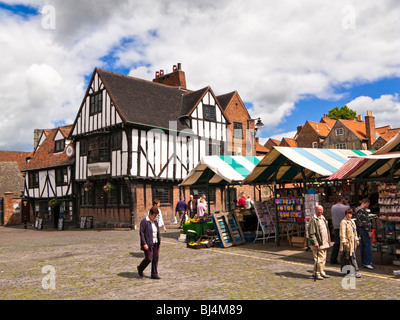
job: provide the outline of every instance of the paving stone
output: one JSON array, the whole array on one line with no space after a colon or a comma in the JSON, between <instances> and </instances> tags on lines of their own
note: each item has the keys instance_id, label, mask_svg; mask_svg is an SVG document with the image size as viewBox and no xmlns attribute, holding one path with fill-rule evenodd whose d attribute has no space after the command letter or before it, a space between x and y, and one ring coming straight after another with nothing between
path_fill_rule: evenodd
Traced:
<instances>
[{"instance_id":1,"label":"paving stone","mask_svg":"<svg viewBox=\"0 0 400 320\"><path fill-rule=\"evenodd\" d=\"M186 248L186 244L178 241L179 230L171 225L168 233L163 233L159 265L160 280L150 279L150 266L144 272L143 279L138 276L136 267L144 257L139 245L139 235L137 230L126 231L108 230L79 230L53 231L0 227L0 299L56 300L61 299L94 300L274 300L312 300L317 299L335 300L350 299L355 300L400 299L400 277L393 276L394 267L390 265L376 265L376 270L370 271L361 268L362 278L355 281L355 287L347 290L342 286L344 276L339 273L339 265L331 266L327 263L327 272L331 277L322 281L314 281L312 277L313 262L311 251L283 246L278 248L272 241L265 243L247 243L243 245L229 248L211 248L197 250ZM55 268L55 289L43 289L42 281L47 274L42 273L42 268L49 265Z\"/></svg>"}]
</instances>

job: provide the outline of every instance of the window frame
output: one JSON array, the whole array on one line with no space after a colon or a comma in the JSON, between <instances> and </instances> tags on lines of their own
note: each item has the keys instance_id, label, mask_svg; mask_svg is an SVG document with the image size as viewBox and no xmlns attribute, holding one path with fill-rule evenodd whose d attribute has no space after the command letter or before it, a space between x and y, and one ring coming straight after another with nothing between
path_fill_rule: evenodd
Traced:
<instances>
[{"instance_id":1,"label":"window frame","mask_svg":"<svg viewBox=\"0 0 400 320\"><path fill-rule=\"evenodd\" d=\"M337 137L338 136L344 135L344 129L342 128L336 128L335 132Z\"/></svg>"},{"instance_id":2,"label":"window frame","mask_svg":"<svg viewBox=\"0 0 400 320\"><path fill-rule=\"evenodd\" d=\"M345 143L336 143L336 149L347 149L347 143L343 142Z\"/></svg>"},{"instance_id":3,"label":"window frame","mask_svg":"<svg viewBox=\"0 0 400 320\"><path fill-rule=\"evenodd\" d=\"M216 120L216 107L215 105L203 104L203 119L209 121L215 122ZM212 112L209 111L213 110L212 111Z\"/></svg>"},{"instance_id":4,"label":"window frame","mask_svg":"<svg viewBox=\"0 0 400 320\"><path fill-rule=\"evenodd\" d=\"M30 189L34 188L38 188L39 186L39 172L37 171L33 171L35 172L29 172L28 175L28 186Z\"/></svg>"},{"instance_id":5,"label":"window frame","mask_svg":"<svg viewBox=\"0 0 400 320\"><path fill-rule=\"evenodd\" d=\"M56 186L64 186L68 185L68 172L67 167L62 167L64 168L56 168L55 170L55 174Z\"/></svg>"},{"instance_id":6,"label":"window frame","mask_svg":"<svg viewBox=\"0 0 400 320\"><path fill-rule=\"evenodd\" d=\"M240 122L233 122L233 126L234 132L233 134L235 139L243 139L243 124ZM238 126L241 128L236 128ZM239 134L240 131L240 136Z\"/></svg>"},{"instance_id":7,"label":"window frame","mask_svg":"<svg viewBox=\"0 0 400 320\"><path fill-rule=\"evenodd\" d=\"M88 163L109 162L110 162L111 157L110 142L110 136L108 135L97 135L99 136L95 136L88 139L87 147L87 159Z\"/></svg>"},{"instance_id":8,"label":"window frame","mask_svg":"<svg viewBox=\"0 0 400 320\"><path fill-rule=\"evenodd\" d=\"M54 142L55 144L54 149L54 153L56 153L63 152L65 148L65 139L61 139L59 140L55 140Z\"/></svg>"},{"instance_id":9,"label":"window frame","mask_svg":"<svg viewBox=\"0 0 400 320\"><path fill-rule=\"evenodd\" d=\"M160 205L163 205L168 206L173 204L173 197L172 186L168 185L153 185L152 188L152 197L153 201L157 199L158 200L160 201Z\"/></svg>"},{"instance_id":10,"label":"window frame","mask_svg":"<svg viewBox=\"0 0 400 320\"><path fill-rule=\"evenodd\" d=\"M89 104L89 116L92 116L102 112L103 92L103 90L101 90L97 92L90 95Z\"/></svg>"}]
</instances>

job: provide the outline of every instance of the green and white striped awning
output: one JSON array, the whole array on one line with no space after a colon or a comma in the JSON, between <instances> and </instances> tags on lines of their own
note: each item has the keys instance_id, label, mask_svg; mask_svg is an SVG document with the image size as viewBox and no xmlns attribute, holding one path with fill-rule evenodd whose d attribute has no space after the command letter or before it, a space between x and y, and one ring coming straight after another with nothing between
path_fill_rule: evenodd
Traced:
<instances>
[{"instance_id":1,"label":"green and white striped awning","mask_svg":"<svg viewBox=\"0 0 400 320\"><path fill-rule=\"evenodd\" d=\"M187 176L180 185L185 186L211 184L240 184L252 171L255 167L264 157L246 156L204 156L197 165Z\"/></svg>"},{"instance_id":2,"label":"green and white striped awning","mask_svg":"<svg viewBox=\"0 0 400 320\"><path fill-rule=\"evenodd\" d=\"M274 147L263 159L245 179L243 183L252 184L258 184L269 183L275 181L296 181L305 179L329 177L345 164L351 157L360 156L366 156L370 155L375 151L359 150L333 149L301 148L279 147Z\"/></svg>"}]
</instances>

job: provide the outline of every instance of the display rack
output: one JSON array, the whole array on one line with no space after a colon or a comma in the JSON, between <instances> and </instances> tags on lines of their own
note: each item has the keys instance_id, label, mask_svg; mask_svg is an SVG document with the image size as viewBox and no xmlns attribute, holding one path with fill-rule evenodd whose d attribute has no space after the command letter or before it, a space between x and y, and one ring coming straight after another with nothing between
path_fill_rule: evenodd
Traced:
<instances>
[{"instance_id":1,"label":"display rack","mask_svg":"<svg viewBox=\"0 0 400 320\"><path fill-rule=\"evenodd\" d=\"M393 263L400 266L400 190L400 184L392 183L381 183L378 187L379 196L378 200L379 208L379 220L375 223L373 223L373 250L378 252L391 254L397 257L393 262ZM371 217L373 220L374 216Z\"/></svg>"},{"instance_id":2,"label":"display rack","mask_svg":"<svg viewBox=\"0 0 400 320\"><path fill-rule=\"evenodd\" d=\"M254 206L258 221L257 227L256 236L253 242L255 242L259 240L263 240L263 244L267 240L272 238L275 239L276 226L275 225L275 213L274 215L275 210L273 200L262 202L256 201ZM260 237L260 230L262 233L262 237Z\"/></svg>"},{"instance_id":3,"label":"display rack","mask_svg":"<svg viewBox=\"0 0 400 320\"><path fill-rule=\"evenodd\" d=\"M219 240L220 238L221 247L225 248L233 245L237 245L242 244L245 242L243 233L236 215L233 211L228 213L217 213L212 215L213 222L218 234Z\"/></svg>"}]
</instances>

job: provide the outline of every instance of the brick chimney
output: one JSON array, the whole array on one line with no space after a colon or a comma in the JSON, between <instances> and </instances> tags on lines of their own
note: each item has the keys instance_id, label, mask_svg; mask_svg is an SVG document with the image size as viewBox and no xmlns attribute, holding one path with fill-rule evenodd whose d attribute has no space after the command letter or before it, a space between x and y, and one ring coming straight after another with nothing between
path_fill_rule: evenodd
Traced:
<instances>
[{"instance_id":1,"label":"brick chimney","mask_svg":"<svg viewBox=\"0 0 400 320\"><path fill-rule=\"evenodd\" d=\"M163 70L157 71L153 80L153 82L175 87L179 87L183 89L186 89L186 81L185 74L186 73L181 70L181 63L177 63L179 64L173 66L173 72L165 75Z\"/></svg>"},{"instance_id":2,"label":"brick chimney","mask_svg":"<svg viewBox=\"0 0 400 320\"><path fill-rule=\"evenodd\" d=\"M371 151L373 143L377 140L376 139L375 118L372 111L367 111L367 116L365 117L366 133L366 137L368 140L367 144L368 148L369 151L370 149Z\"/></svg>"}]
</instances>

